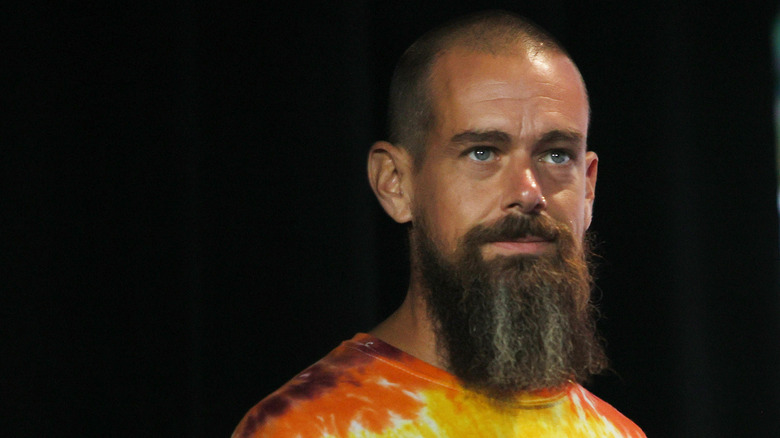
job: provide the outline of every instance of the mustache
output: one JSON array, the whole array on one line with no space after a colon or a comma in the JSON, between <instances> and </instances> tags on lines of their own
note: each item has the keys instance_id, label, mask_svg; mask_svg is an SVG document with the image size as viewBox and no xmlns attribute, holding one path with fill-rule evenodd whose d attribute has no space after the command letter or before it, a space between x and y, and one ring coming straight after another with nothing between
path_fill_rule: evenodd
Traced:
<instances>
[{"instance_id":1,"label":"mustache","mask_svg":"<svg viewBox=\"0 0 780 438\"><path fill-rule=\"evenodd\" d=\"M509 241L531 236L539 237L551 241L556 242L564 231L562 224L547 216L522 214L520 215L513 214L505 217L490 225L477 225L464 235L463 240L473 245L480 245L500 241Z\"/></svg>"}]
</instances>

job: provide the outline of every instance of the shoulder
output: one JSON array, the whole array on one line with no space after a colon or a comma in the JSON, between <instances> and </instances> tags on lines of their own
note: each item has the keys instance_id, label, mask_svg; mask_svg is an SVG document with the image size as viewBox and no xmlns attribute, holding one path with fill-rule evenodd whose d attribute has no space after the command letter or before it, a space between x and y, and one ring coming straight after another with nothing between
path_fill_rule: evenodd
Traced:
<instances>
[{"instance_id":1,"label":"shoulder","mask_svg":"<svg viewBox=\"0 0 780 438\"><path fill-rule=\"evenodd\" d=\"M409 391L398 391L402 387L407 389L415 386L415 378L406 371L404 364L376 349L357 343L353 340L344 343L322 359L299 374L279 389L261 401L247 413L233 434L233 438L297 436L301 437L346 436L353 429L372 429L386 427L396 413L419 408L420 401Z\"/></svg>"},{"instance_id":2,"label":"shoulder","mask_svg":"<svg viewBox=\"0 0 780 438\"><path fill-rule=\"evenodd\" d=\"M233 434L233 438L268 436L286 436L282 432L293 424L297 428L314 429L301 436L315 436L317 418L310 415L337 409L334 394L339 392L339 388L352 380L353 368L365 366L372 358L342 345L325 357L296 376L276 391L255 405L245 416Z\"/></svg>"},{"instance_id":3,"label":"shoulder","mask_svg":"<svg viewBox=\"0 0 780 438\"><path fill-rule=\"evenodd\" d=\"M584 411L588 411L602 420L612 425L615 430L620 436L630 438L645 438L646 436L642 430L635 423L612 406L578 384L574 384L570 389L569 396L578 408Z\"/></svg>"}]
</instances>

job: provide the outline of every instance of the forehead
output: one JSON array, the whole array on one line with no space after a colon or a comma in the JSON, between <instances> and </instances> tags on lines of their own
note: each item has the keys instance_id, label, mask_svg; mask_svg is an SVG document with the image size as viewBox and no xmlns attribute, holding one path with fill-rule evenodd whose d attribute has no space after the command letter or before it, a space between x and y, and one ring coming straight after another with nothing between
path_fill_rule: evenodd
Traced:
<instances>
[{"instance_id":1,"label":"forehead","mask_svg":"<svg viewBox=\"0 0 780 438\"><path fill-rule=\"evenodd\" d=\"M586 135L589 113L587 96L581 76L572 61L562 53L550 51L534 53L520 48L495 54L471 51L456 47L441 54L432 67L430 81L433 109L438 124L459 121L454 119L467 117L471 123L477 123L473 119L481 114L488 117L493 113L513 114L520 118L549 119L558 124L570 124L569 128L580 130Z\"/></svg>"}]
</instances>

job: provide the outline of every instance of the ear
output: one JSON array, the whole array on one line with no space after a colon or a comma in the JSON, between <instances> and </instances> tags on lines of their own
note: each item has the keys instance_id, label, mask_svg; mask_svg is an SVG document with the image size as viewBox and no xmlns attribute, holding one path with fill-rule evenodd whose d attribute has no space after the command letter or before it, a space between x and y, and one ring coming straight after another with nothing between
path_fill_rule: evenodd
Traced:
<instances>
[{"instance_id":1,"label":"ear","mask_svg":"<svg viewBox=\"0 0 780 438\"><path fill-rule=\"evenodd\" d=\"M376 143L371 147L368 159L368 172L369 182L378 200L389 216L399 223L405 223L411 221L412 217L411 210L411 157L405 149L395 146L387 142L381 141Z\"/></svg>"},{"instance_id":2,"label":"ear","mask_svg":"<svg viewBox=\"0 0 780 438\"><path fill-rule=\"evenodd\" d=\"M598 157L596 153L592 151L588 151L586 154L585 187L585 230L589 227L592 219L593 207L595 196L595 191L598 169Z\"/></svg>"}]
</instances>

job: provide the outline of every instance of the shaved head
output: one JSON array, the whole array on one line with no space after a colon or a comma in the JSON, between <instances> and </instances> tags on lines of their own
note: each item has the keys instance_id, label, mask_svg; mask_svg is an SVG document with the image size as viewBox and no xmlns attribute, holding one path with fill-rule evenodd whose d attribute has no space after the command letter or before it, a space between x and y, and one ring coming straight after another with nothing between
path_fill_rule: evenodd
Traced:
<instances>
[{"instance_id":1,"label":"shaved head","mask_svg":"<svg viewBox=\"0 0 780 438\"><path fill-rule=\"evenodd\" d=\"M427 135L436 122L436 115L433 109L430 82L433 65L443 53L456 48L495 55L522 55L531 57L541 52L556 52L569 56L559 43L549 34L527 19L505 11L489 11L472 15L445 25L424 35L408 48L399 61L394 72L390 87L389 118L390 142L409 151L418 166L424 155Z\"/></svg>"}]
</instances>

